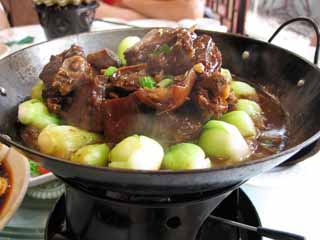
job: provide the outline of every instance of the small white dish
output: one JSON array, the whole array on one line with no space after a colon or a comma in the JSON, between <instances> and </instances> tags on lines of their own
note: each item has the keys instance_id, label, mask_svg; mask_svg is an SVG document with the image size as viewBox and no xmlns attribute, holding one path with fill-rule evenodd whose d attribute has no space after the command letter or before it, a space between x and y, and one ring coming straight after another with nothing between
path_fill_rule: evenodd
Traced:
<instances>
[{"instance_id":1,"label":"small white dish","mask_svg":"<svg viewBox=\"0 0 320 240\"><path fill-rule=\"evenodd\" d=\"M28 189L27 196L31 197L32 198L44 200L53 199L57 199L62 196L65 191L65 187L64 183L59 180L55 180L35 187L32 187Z\"/></svg>"},{"instance_id":2,"label":"small white dish","mask_svg":"<svg viewBox=\"0 0 320 240\"><path fill-rule=\"evenodd\" d=\"M29 183L29 187L35 187L52 181L58 179L51 173L46 173L48 174L44 174L36 177L30 177Z\"/></svg>"}]
</instances>

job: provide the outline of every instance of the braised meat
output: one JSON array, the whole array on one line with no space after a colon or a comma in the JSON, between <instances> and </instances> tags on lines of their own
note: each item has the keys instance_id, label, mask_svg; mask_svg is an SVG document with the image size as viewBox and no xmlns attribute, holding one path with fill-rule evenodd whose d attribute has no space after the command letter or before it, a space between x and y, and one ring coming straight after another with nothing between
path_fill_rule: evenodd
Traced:
<instances>
[{"instance_id":1,"label":"braised meat","mask_svg":"<svg viewBox=\"0 0 320 240\"><path fill-rule=\"evenodd\" d=\"M98 101L94 103L94 97L93 93L94 85L92 83L85 85L74 92L72 97L70 98L71 100L66 104L64 104L62 109L59 114L65 122L69 124L89 131L98 132L103 132L103 117L101 114L100 105Z\"/></svg>"},{"instance_id":2,"label":"braised meat","mask_svg":"<svg viewBox=\"0 0 320 240\"><path fill-rule=\"evenodd\" d=\"M102 50L101 50L91 54L88 54L87 59L88 62L95 68L99 71L103 69L105 69L111 66L119 67L121 63L120 60L116 54L112 51L108 49L104 49Z\"/></svg>"},{"instance_id":3,"label":"braised meat","mask_svg":"<svg viewBox=\"0 0 320 240\"><path fill-rule=\"evenodd\" d=\"M110 78L109 87L118 88L130 92L138 90L140 87L139 82L139 78L143 77L147 75L146 68L146 64L138 64L136 65L120 67Z\"/></svg>"},{"instance_id":4,"label":"braised meat","mask_svg":"<svg viewBox=\"0 0 320 240\"><path fill-rule=\"evenodd\" d=\"M176 76L173 81L175 82L170 86L166 88L159 88L151 89L145 88L139 89L136 93L139 100L143 103L149 106L154 109L164 112L168 112L176 109L179 107L187 100L196 80L196 75L193 69L192 69L184 75Z\"/></svg>"},{"instance_id":5,"label":"braised meat","mask_svg":"<svg viewBox=\"0 0 320 240\"><path fill-rule=\"evenodd\" d=\"M183 29L165 30L162 29L158 30L153 30L144 37L141 42L135 45L124 53L129 64L147 63L149 72L155 74L161 71L175 75L183 74L187 71L194 65L201 62L205 67L205 72L214 72L220 70L222 63L221 53L210 36L206 35L197 36L194 32Z\"/></svg>"},{"instance_id":6,"label":"braised meat","mask_svg":"<svg viewBox=\"0 0 320 240\"><path fill-rule=\"evenodd\" d=\"M195 104L201 111L202 115L205 119L209 119L213 117L218 118L224 113L228 111L229 105L228 101L230 93L230 85L226 79L218 72L214 72L209 74L207 73L202 76L201 80L198 81L192 93L192 98Z\"/></svg>"},{"instance_id":7,"label":"braised meat","mask_svg":"<svg viewBox=\"0 0 320 240\"><path fill-rule=\"evenodd\" d=\"M82 50L80 47L73 45L70 49L56 56L51 57L50 61L44 68L40 75L40 79L44 81L45 88L43 92L43 96L45 100L50 111L54 112L59 114L59 113L65 104L68 105L72 99L71 94L72 96L73 92L90 82L93 76L92 68L85 58Z\"/></svg>"},{"instance_id":8,"label":"braised meat","mask_svg":"<svg viewBox=\"0 0 320 240\"><path fill-rule=\"evenodd\" d=\"M156 115L153 123L153 127L150 135L159 141L160 141L163 146L168 146L172 144L188 141L190 141L197 138L201 131L203 123L202 119L191 109L186 110L174 112L169 112L163 113L159 115Z\"/></svg>"},{"instance_id":9,"label":"braised meat","mask_svg":"<svg viewBox=\"0 0 320 240\"><path fill-rule=\"evenodd\" d=\"M193 65L193 61L195 50L193 47L193 43L196 38L196 33L184 29L161 29L157 30L153 30L144 37L141 42L125 52L125 54L128 64L147 63L149 72L153 74L163 71L174 75L182 74L189 70Z\"/></svg>"},{"instance_id":10,"label":"braised meat","mask_svg":"<svg viewBox=\"0 0 320 240\"><path fill-rule=\"evenodd\" d=\"M49 110L57 114L68 124L74 125L90 131L103 131L103 125L101 122L99 104L95 104L95 91L101 87L101 81L96 81L94 75L92 68L86 59L83 51L80 47L73 45L70 49L57 56L53 56L40 75L40 77L44 82L45 87L43 93L44 99ZM104 91L99 91L99 98Z\"/></svg>"},{"instance_id":11,"label":"braised meat","mask_svg":"<svg viewBox=\"0 0 320 240\"><path fill-rule=\"evenodd\" d=\"M234 106L236 99L230 90L230 84L220 73L222 61L221 53L210 36L206 35L197 36L195 32L185 29L156 29L151 31L138 43L126 51L125 55L128 65L122 67L119 60L112 51L106 49L90 54L86 57L83 50L78 46L74 45L68 50L56 56L52 56L49 63L45 66L40 76L44 83L43 98L50 111L56 113L67 123L89 131L104 133L109 142L115 143L132 134L141 134L153 137L166 144L189 141L197 137L204 122L213 117L218 117ZM113 73L104 75L100 70L113 66L119 67ZM168 82L164 85L159 84L164 80ZM143 83L147 78L148 84Z\"/></svg>"},{"instance_id":12,"label":"braised meat","mask_svg":"<svg viewBox=\"0 0 320 240\"><path fill-rule=\"evenodd\" d=\"M102 106L104 118L104 132L106 136L109 141L115 143L130 135L135 134L147 134L152 123L152 114L143 111L143 108L136 97L134 92L126 97L111 99L104 101Z\"/></svg>"},{"instance_id":13,"label":"braised meat","mask_svg":"<svg viewBox=\"0 0 320 240\"><path fill-rule=\"evenodd\" d=\"M206 35L200 35L194 42L195 53L195 57L194 64L201 63L203 64L205 68L203 74L206 74L221 70L220 69L222 64L222 58L221 53L217 47L216 47L214 42L212 38L210 36Z\"/></svg>"},{"instance_id":14,"label":"braised meat","mask_svg":"<svg viewBox=\"0 0 320 240\"><path fill-rule=\"evenodd\" d=\"M141 42L138 43L131 48L126 51L125 54L126 59L128 63L128 65L133 65L139 63L143 63L147 62L148 56L149 54L153 52L157 49L164 44L173 44L176 40L176 29L153 29L144 36Z\"/></svg>"}]
</instances>

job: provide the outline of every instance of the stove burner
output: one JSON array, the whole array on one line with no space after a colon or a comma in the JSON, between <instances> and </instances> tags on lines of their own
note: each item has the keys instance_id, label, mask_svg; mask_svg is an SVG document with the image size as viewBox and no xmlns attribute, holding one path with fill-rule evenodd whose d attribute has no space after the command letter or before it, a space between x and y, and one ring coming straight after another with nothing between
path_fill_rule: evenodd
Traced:
<instances>
[{"instance_id":1,"label":"stove burner","mask_svg":"<svg viewBox=\"0 0 320 240\"><path fill-rule=\"evenodd\" d=\"M241 222L255 226L260 226L260 221L257 213L252 203L242 190L236 190L228 197L213 211L213 215ZM197 235L196 240L240 240L238 239L247 240L261 240L262 238L258 236L253 232L244 231L221 223L210 220L206 220ZM47 224L45 240L73 240L75 237L68 236L66 226L66 214L65 197L64 195L57 203L50 216ZM180 217L173 217L167 220L167 224L168 228L174 229L179 227L181 223ZM121 221L118 223L124 224L121 219L111 219L114 221ZM108 239L108 232L103 233L106 240Z\"/></svg>"}]
</instances>

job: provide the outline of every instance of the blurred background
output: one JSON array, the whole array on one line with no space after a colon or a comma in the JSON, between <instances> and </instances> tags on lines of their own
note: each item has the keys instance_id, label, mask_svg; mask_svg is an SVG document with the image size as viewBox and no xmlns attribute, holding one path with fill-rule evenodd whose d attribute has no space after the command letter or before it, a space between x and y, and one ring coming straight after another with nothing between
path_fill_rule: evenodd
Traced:
<instances>
[{"instance_id":1,"label":"blurred background","mask_svg":"<svg viewBox=\"0 0 320 240\"><path fill-rule=\"evenodd\" d=\"M155 19L181 21L185 25L187 20L187 26L191 25L190 21L204 17L209 21L198 23L203 28L210 28L214 30L218 30L244 34L260 39L264 40L270 36L280 24L289 19L300 16L305 16L312 17L318 24L320 20L320 11L316 10L320 8L320 1L316 0L191 0L187 1L175 0L159 1L164 4L165 11L157 5L157 0L148 1L148 4L140 0L105 0L98 1L100 5L96 12L96 18L113 18L126 21L151 18ZM45 3L56 2L52 0L43 1L39 0L0 0L2 4L2 17L0 16L2 28L24 26L29 25L38 24L39 20L37 12L35 8L35 3ZM313 43L315 46L315 40L311 29L303 23L299 23L291 26L286 30L283 36L287 36L284 41L288 38L295 38L303 44ZM59 3L69 2L65 0L55 0ZM224 26L219 28L218 25Z\"/></svg>"}]
</instances>

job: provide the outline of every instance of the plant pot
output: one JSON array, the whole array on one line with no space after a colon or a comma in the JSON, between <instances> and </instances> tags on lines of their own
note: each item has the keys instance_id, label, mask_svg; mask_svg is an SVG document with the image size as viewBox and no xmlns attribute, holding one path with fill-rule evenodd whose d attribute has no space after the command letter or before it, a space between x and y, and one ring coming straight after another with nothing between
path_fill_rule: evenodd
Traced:
<instances>
[{"instance_id":1,"label":"plant pot","mask_svg":"<svg viewBox=\"0 0 320 240\"><path fill-rule=\"evenodd\" d=\"M88 4L74 5L68 5L63 7L57 6L51 6L49 7L43 4L35 6L36 10L38 14L40 23L44 29L46 35L48 40L65 36L89 31L95 16L95 11L98 6L98 2L93 2Z\"/></svg>"}]
</instances>

